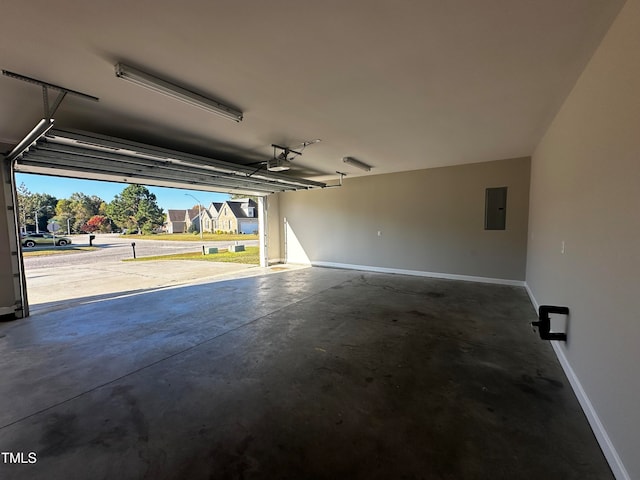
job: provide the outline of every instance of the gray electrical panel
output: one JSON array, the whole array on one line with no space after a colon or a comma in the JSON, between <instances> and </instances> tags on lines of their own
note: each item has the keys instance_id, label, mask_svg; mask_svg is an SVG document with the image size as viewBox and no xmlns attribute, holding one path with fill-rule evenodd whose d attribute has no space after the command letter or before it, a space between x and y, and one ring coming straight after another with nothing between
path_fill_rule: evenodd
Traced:
<instances>
[{"instance_id":1,"label":"gray electrical panel","mask_svg":"<svg viewBox=\"0 0 640 480\"><path fill-rule=\"evenodd\" d=\"M507 187L497 187L495 188L487 188L485 196L485 230L506 230L506 214L507 192Z\"/></svg>"}]
</instances>

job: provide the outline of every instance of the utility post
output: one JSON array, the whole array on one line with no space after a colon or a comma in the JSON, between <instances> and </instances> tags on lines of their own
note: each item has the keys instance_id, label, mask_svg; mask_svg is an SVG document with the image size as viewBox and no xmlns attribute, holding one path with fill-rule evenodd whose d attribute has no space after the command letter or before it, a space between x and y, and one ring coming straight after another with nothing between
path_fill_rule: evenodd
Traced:
<instances>
[{"instance_id":1,"label":"utility post","mask_svg":"<svg viewBox=\"0 0 640 480\"><path fill-rule=\"evenodd\" d=\"M50 208L50 206L46 205L44 206L39 208L34 212L35 218L36 233L40 233L39 229L38 220L38 212L43 209L48 208Z\"/></svg>"},{"instance_id":2,"label":"utility post","mask_svg":"<svg viewBox=\"0 0 640 480\"><path fill-rule=\"evenodd\" d=\"M201 241L203 240L203 225L201 211L201 202L194 196L190 194L186 193L184 195L189 196L195 200L196 200L198 206L199 230Z\"/></svg>"}]
</instances>

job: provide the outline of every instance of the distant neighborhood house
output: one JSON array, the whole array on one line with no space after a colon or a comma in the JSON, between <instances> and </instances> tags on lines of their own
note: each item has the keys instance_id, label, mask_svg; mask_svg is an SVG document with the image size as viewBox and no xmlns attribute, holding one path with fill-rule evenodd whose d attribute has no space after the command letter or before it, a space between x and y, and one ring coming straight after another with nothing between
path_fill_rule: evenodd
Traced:
<instances>
[{"instance_id":1,"label":"distant neighborhood house","mask_svg":"<svg viewBox=\"0 0 640 480\"><path fill-rule=\"evenodd\" d=\"M186 224L186 210L171 210L171 209L167 211L167 219L165 223L165 229L167 233L183 233L187 231Z\"/></svg>"},{"instance_id":2,"label":"distant neighborhood house","mask_svg":"<svg viewBox=\"0 0 640 480\"><path fill-rule=\"evenodd\" d=\"M165 225L166 233L187 233L193 225L192 231L216 232L251 234L258 232L258 211L256 202L251 199L238 199L224 202L212 202L208 208L201 208L199 213L198 208L182 210L171 209L167 210L167 219Z\"/></svg>"},{"instance_id":3,"label":"distant neighborhood house","mask_svg":"<svg viewBox=\"0 0 640 480\"><path fill-rule=\"evenodd\" d=\"M194 221L197 221L198 213L198 208L194 209L187 209L179 210L171 209L167 210L167 219L165 223L165 229L167 233L183 233L187 232Z\"/></svg>"}]
</instances>

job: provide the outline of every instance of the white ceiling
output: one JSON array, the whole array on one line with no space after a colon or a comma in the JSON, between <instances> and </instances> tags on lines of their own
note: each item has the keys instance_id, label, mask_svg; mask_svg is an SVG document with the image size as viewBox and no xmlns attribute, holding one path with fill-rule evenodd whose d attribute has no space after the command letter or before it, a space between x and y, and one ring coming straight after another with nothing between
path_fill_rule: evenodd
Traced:
<instances>
[{"instance_id":1,"label":"white ceiling","mask_svg":"<svg viewBox=\"0 0 640 480\"><path fill-rule=\"evenodd\" d=\"M293 146L320 137L323 142L308 147L296 161L296 174L320 180L334 177L337 169L356 176L366 173L343 164L341 158L349 155L372 165L375 174L525 156L530 155L621 6L624 0L320 0L204 0L200 1L138 0L83 1L2 0L0 19L0 68L100 97L99 104L68 96L56 114L56 127L80 129L240 163L265 160L272 155L271 143ZM114 63L130 64L240 108L245 120L238 124L115 78ZM37 86L0 75L0 142L15 144L27 134L43 115L41 90Z\"/></svg>"}]
</instances>

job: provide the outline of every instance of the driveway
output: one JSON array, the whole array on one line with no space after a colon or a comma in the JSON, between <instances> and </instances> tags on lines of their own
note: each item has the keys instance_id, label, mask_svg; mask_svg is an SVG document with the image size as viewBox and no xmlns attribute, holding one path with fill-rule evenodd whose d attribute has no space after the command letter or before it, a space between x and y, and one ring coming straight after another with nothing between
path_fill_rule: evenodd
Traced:
<instances>
[{"instance_id":1,"label":"driveway","mask_svg":"<svg viewBox=\"0 0 640 480\"><path fill-rule=\"evenodd\" d=\"M94 243L98 250L37 257L25 257L24 261L27 284L27 294L32 313L92 302L125 295L131 295L150 290L174 286L264 273L269 270L252 265L216 262L174 261L122 262L123 259L132 258L131 240L113 235L98 235ZM194 242L155 241L135 239L137 257L198 251L202 250L202 244ZM74 245L88 245L88 235L73 237ZM205 242L205 247L226 247L232 242ZM249 246L258 245L257 239L239 243Z\"/></svg>"}]
</instances>

